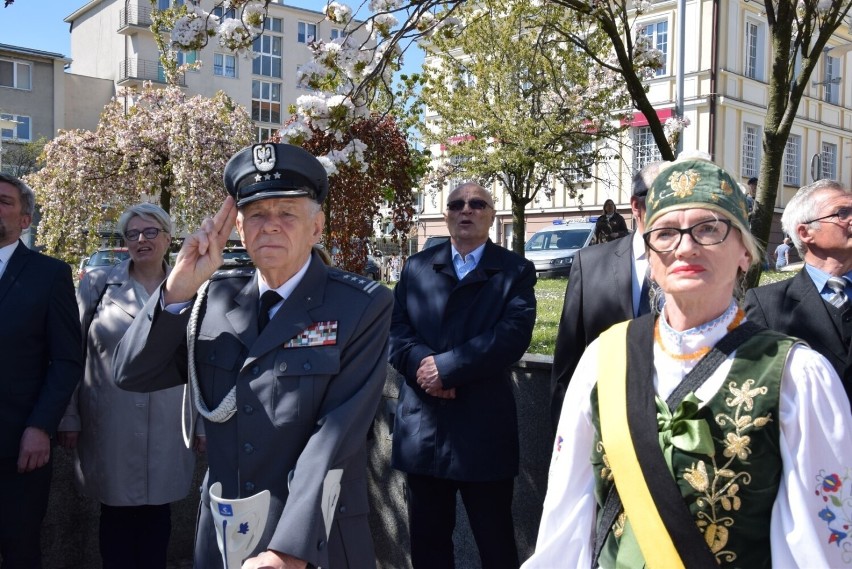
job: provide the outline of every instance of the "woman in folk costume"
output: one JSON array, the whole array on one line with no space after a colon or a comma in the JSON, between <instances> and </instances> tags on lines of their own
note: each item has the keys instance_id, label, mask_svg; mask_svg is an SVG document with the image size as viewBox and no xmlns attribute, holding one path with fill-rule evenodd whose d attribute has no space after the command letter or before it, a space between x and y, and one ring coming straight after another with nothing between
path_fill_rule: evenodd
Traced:
<instances>
[{"instance_id":1,"label":"woman in folk costume","mask_svg":"<svg viewBox=\"0 0 852 569\"><path fill-rule=\"evenodd\" d=\"M610 328L585 351L569 385L558 428L536 551L523 568L586 567L620 568L815 567L852 567L852 417L840 380L825 359L800 341L747 323L737 301L745 271L763 257L748 228L746 198L729 174L707 160L694 159L675 162L660 172L648 194L644 239L649 253L650 275L660 293L652 301L659 311Z\"/></svg>"}]
</instances>

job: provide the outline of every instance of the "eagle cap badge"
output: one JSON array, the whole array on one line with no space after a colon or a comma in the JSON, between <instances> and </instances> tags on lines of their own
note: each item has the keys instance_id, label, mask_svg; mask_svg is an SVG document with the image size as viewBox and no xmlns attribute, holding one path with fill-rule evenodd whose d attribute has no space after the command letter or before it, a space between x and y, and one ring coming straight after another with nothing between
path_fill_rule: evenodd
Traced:
<instances>
[{"instance_id":1,"label":"eagle cap badge","mask_svg":"<svg viewBox=\"0 0 852 569\"><path fill-rule=\"evenodd\" d=\"M268 172L274 169L276 162L276 152L274 144L266 143L268 144L263 144L255 145L253 149L253 161L257 170L261 172Z\"/></svg>"}]
</instances>

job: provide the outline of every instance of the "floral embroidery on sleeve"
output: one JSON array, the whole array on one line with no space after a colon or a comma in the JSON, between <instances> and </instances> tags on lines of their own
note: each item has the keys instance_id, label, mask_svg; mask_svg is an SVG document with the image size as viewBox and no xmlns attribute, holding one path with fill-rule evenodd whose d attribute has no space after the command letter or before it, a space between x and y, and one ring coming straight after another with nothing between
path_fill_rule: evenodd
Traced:
<instances>
[{"instance_id":1,"label":"floral embroidery on sleeve","mask_svg":"<svg viewBox=\"0 0 852 569\"><path fill-rule=\"evenodd\" d=\"M818 513L818 517L824 521L829 531L826 539L829 544L835 544L844 551L842 555L844 562L848 563L852 562L852 542L849 538L850 530L852 530L852 474L848 469L843 475L836 473L827 473L823 470L816 476L817 482L815 494L822 499L824 506Z\"/></svg>"}]
</instances>

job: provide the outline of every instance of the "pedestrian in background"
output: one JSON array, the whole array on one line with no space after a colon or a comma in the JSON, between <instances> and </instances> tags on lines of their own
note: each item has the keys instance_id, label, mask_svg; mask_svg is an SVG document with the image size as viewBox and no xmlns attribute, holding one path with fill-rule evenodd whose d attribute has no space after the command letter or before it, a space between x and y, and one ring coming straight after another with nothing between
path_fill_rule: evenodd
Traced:
<instances>
[{"instance_id":1,"label":"pedestrian in background","mask_svg":"<svg viewBox=\"0 0 852 569\"><path fill-rule=\"evenodd\" d=\"M82 495L100 502L99 545L104 569L162 569L166 567L171 528L171 503L188 496L194 470L194 453L184 443L179 422L181 415L182 389L177 387L146 393L134 393L122 390L114 382L112 355L123 335L170 271L166 258L172 235L172 221L166 212L154 204L141 203L130 207L118 218L117 231L125 238L130 258L117 265L95 268L84 276L78 288L77 298L85 344L85 373L59 428L59 442L67 448L74 449L75 481ZM194 447L203 450L203 437L197 437Z\"/></svg>"},{"instance_id":2,"label":"pedestrian in background","mask_svg":"<svg viewBox=\"0 0 852 569\"><path fill-rule=\"evenodd\" d=\"M782 242L782 243L777 246L774 253L775 257L775 267L776 271L780 271L781 269L789 264L789 253L791 248L790 246L792 242L789 237L785 237Z\"/></svg>"},{"instance_id":3,"label":"pedestrian in background","mask_svg":"<svg viewBox=\"0 0 852 569\"><path fill-rule=\"evenodd\" d=\"M604 243L618 239L625 236L629 233L624 218L616 210L613 200L607 199L604 203L602 213L596 221L595 234L597 243Z\"/></svg>"}]
</instances>

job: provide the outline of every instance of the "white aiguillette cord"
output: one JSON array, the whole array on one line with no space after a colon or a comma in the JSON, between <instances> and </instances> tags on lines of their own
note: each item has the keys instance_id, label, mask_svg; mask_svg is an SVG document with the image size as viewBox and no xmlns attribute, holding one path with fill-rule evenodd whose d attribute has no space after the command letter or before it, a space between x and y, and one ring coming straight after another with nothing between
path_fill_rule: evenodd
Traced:
<instances>
[{"instance_id":1,"label":"white aiguillette cord","mask_svg":"<svg viewBox=\"0 0 852 569\"><path fill-rule=\"evenodd\" d=\"M195 427L191 412L189 416L189 426L187 426L187 400L191 399L199 413L206 419L212 422L223 423L227 421L236 413L236 383L215 409L209 410L202 397L197 375L195 349L199 316L210 281L208 280L199 288L193 305L187 330L188 366L188 381L184 388L184 394L182 408L182 431L185 445L190 449ZM188 388L190 397L186 397Z\"/></svg>"}]
</instances>

